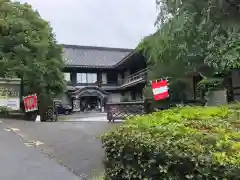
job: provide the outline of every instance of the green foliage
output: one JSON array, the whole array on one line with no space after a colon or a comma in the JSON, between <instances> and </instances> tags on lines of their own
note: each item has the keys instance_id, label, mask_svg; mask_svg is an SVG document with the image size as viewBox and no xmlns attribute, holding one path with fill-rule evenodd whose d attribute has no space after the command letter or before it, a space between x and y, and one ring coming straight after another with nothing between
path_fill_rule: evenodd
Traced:
<instances>
[{"instance_id":1,"label":"green foliage","mask_svg":"<svg viewBox=\"0 0 240 180\"><path fill-rule=\"evenodd\" d=\"M0 106L0 113L6 113L10 111L11 111L11 109L5 106Z\"/></svg>"},{"instance_id":2,"label":"green foliage","mask_svg":"<svg viewBox=\"0 0 240 180\"><path fill-rule=\"evenodd\" d=\"M153 92L151 87L148 83L143 89L144 99L149 99L153 100Z\"/></svg>"},{"instance_id":3,"label":"green foliage","mask_svg":"<svg viewBox=\"0 0 240 180\"><path fill-rule=\"evenodd\" d=\"M106 179L102 176L100 177L95 177L91 179L93 180L102 180Z\"/></svg>"},{"instance_id":4,"label":"green foliage","mask_svg":"<svg viewBox=\"0 0 240 180\"><path fill-rule=\"evenodd\" d=\"M212 90L221 89L225 88L224 87L224 78L203 78L198 84L198 89L204 92L208 92Z\"/></svg>"},{"instance_id":5,"label":"green foliage","mask_svg":"<svg viewBox=\"0 0 240 180\"><path fill-rule=\"evenodd\" d=\"M227 106L231 109L238 111L240 110L240 104L237 100L236 102L230 104Z\"/></svg>"},{"instance_id":6,"label":"green foliage","mask_svg":"<svg viewBox=\"0 0 240 180\"><path fill-rule=\"evenodd\" d=\"M240 144L239 140L240 136L239 127L240 129L239 113L236 113L235 109L239 108L240 104L235 104L230 107L225 106L217 107L179 107L163 111L157 112L147 116L136 117L128 120L121 126L109 132L105 133L102 139L105 148L106 158L106 179L116 180L119 179L125 180L130 179L137 180L150 179L155 180L184 179L193 179L197 180L208 179L239 179L240 173Z\"/></svg>"},{"instance_id":7,"label":"green foliage","mask_svg":"<svg viewBox=\"0 0 240 180\"><path fill-rule=\"evenodd\" d=\"M23 95L26 95L30 93L38 93L40 99L50 99L54 96L62 92L65 88L64 77L62 71L64 67L64 63L62 59L62 48L57 43L49 23L41 18L38 12L33 11L32 7L27 4L22 4L18 2L14 2L7 0L0 0L0 77L17 77L23 79L24 90Z\"/></svg>"},{"instance_id":8,"label":"green foliage","mask_svg":"<svg viewBox=\"0 0 240 180\"><path fill-rule=\"evenodd\" d=\"M149 78L150 80L164 77L170 77L174 81L183 77L190 72L196 72L204 75L206 72L211 72L210 78L215 77L212 75L226 72L233 68L240 68L240 12L238 6L240 5L233 5L229 3L231 1L223 0L195 1L181 0L157 0L157 6L159 10L159 15L157 18L156 24L159 28L156 33L143 39L143 41L138 45L137 49L143 53L148 61L148 65L152 72L150 73ZM201 67L208 67L207 69Z\"/></svg>"},{"instance_id":9,"label":"green foliage","mask_svg":"<svg viewBox=\"0 0 240 180\"><path fill-rule=\"evenodd\" d=\"M168 83L169 91L169 96L168 100L173 101L179 101L177 102L185 101L187 99L187 95L185 90L187 89L187 88L192 82L187 79L182 79L178 78L180 79L174 79L176 80L169 79ZM147 99L153 99L153 95L152 88L150 84L146 84L143 90L144 98ZM160 103L158 102L154 102L157 104ZM162 102L162 101L160 102L161 104ZM150 73L151 75L151 72Z\"/></svg>"}]
</instances>

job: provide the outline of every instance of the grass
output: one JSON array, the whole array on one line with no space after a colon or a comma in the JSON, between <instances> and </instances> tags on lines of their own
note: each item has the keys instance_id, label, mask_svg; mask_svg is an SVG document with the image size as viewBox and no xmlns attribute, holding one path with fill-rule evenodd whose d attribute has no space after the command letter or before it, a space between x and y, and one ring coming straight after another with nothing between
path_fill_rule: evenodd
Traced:
<instances>
[{"instance_id":1,"label":"grass","mask_svg":"<svg viewBox=\"0 0 240 180\"><path fill-rule=\"evenodd\" d=\"M104 171L103 170L99 171L100 170L95 170L91 172L92 176L91 175L92 178L90 179L95 180L104 180Z\"/></svg>"},{"instance_id":2,"label":"grass","mask_svg":"<svg viewBox=\"0 0 240 180\"><path fill-rule=\"evenodd\" d=\"M58 120L61 121L67 121L71 118L70 117L69 115L64 115L62 116L61 114L59 117L58 115Z\"/></svg>"}]
</instances>

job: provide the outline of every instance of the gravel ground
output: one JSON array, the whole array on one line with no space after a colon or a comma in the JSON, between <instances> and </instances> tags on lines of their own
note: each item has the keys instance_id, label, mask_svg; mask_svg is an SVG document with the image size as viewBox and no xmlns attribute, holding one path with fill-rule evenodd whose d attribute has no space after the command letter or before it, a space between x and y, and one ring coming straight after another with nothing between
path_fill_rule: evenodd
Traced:
<instances>
[{"instance_id":1,"label":"gravel ground","mask_svg":"<svg viewBox=\"0 0 240 180\"><path fill-rule=\"evenodd\" d=\"M112 124L105 122L39 122L32 122L13 120L3 120L6 127L18 128L20 130L18 134L23 137L25 141L29 141L36 140L43 142L44 144L39 146L45 153L47 153L58 162L62 164L72 171L77 175L81 177L92 177L101 174L101 170L103 169L102 161L104 154L100 140L96 138L101 135L101 134L114 126L118 126L118 123Z\"/></svg>"}]
</instances>

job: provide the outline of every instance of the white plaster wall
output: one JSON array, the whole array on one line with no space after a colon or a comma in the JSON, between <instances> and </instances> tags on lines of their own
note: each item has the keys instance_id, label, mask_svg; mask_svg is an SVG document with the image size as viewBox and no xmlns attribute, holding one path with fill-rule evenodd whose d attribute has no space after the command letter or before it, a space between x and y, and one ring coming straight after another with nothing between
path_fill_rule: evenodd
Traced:
<instances>
[{"instance_id":1,"label":"white plaster wall","mask_svg":"<svg viewBox=\"0 0 240 180\"><path fill-rule=\"evenodd\" d=\"M107 74L106 73L102 73L102 82L103 84L107 84Z\"/></svg>"},{"instance_id":2,"label":"white plaster wall","mask_svg":"<svg viewBox=\"0 0 240 180\"><path fill-rule=\"evenodd\" d=\"M118 83L121 84L122 82L122 75L120 74L118 74Z\"/></svg>"},{"instance_id":3,"label":"white plaster wall","mask_svg":"<svg viewBox=\"0 0 240 180\"><path fill-rule=\"evenodd\" d=\"M125 79L130 76L130 70L126 70L124 73L124 82L122 83L127 83L128 81L128 79Z\"/></svg>"},{"instance_id":4,"label":"white plaster wall","mask_svg":"<svg viewBox=\"0 0 240 180\"><path fill-rule=\"evenodd\" d=\"M64 73L64 77L65 81L70 82L71 80L71 76L69 72L65 72L67 73Z\"/></svg>"},{"instance_id":5,"label":"white plaster wall","mask_svg":"<svg viewBox=\"0 0 240 180\"><path fill-rule=\"evenodd\" d=\"M121 102L121 94L119 93L111 93L109 96L109 97L108 101L111 102Z\"/></svg>"}]
</instances>

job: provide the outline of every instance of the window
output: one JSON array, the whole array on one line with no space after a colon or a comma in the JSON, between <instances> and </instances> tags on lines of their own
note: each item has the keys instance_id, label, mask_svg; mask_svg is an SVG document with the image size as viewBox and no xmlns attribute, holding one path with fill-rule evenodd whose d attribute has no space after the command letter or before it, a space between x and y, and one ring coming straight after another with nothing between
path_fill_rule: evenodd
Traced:
<instances>
[{"instance_id":1,"label":"window","mask_svg":"<svg viewBox=\"0 0 240 180\"><path fill-rule=\"evenodd\" d=\"M97 74L95 73L88 73L87 76L87 83L96 83L97 81Z\"/></svg>"},{"instance_id":2,"label":"window","mask_svg":"<svg viewBox=\"0 0 240 180\"><path fill-rule=\"evenodd\" d=\"M95 73L77 73L77 83L84 83L82 84L90 83L88 84L92 83L96 83L97 81L97 74Z\"/></svg>"},{"instance_id":3,"label":"window","mask_svg":"<svg viewBox=\"0 0 240 180\"><path fill-rule=\"evenodd\" d=\"M114 83L118 82L118 75L116 71L111 71L107 73L107 82L110 83Z\"/></svg>"},{"instance_id":4,"label":"window","mask_svg":"<svg viewBox=\"0 0 240 180\"><path fill-rule=\"evenodd\" d=\"M86 73L77 73L77 83L87 83L87 78Z\"/></svg>"},{"instance_id":5,"label":"window","mask_svg":"<svg viewBox=\"0 0 240 180\"><path fill-rule=\"evenodd\" d=\"M65 81L70 82L71 81L70 74L71 73L64 73L64 77Z\"/></svg>"}]
</instances>

